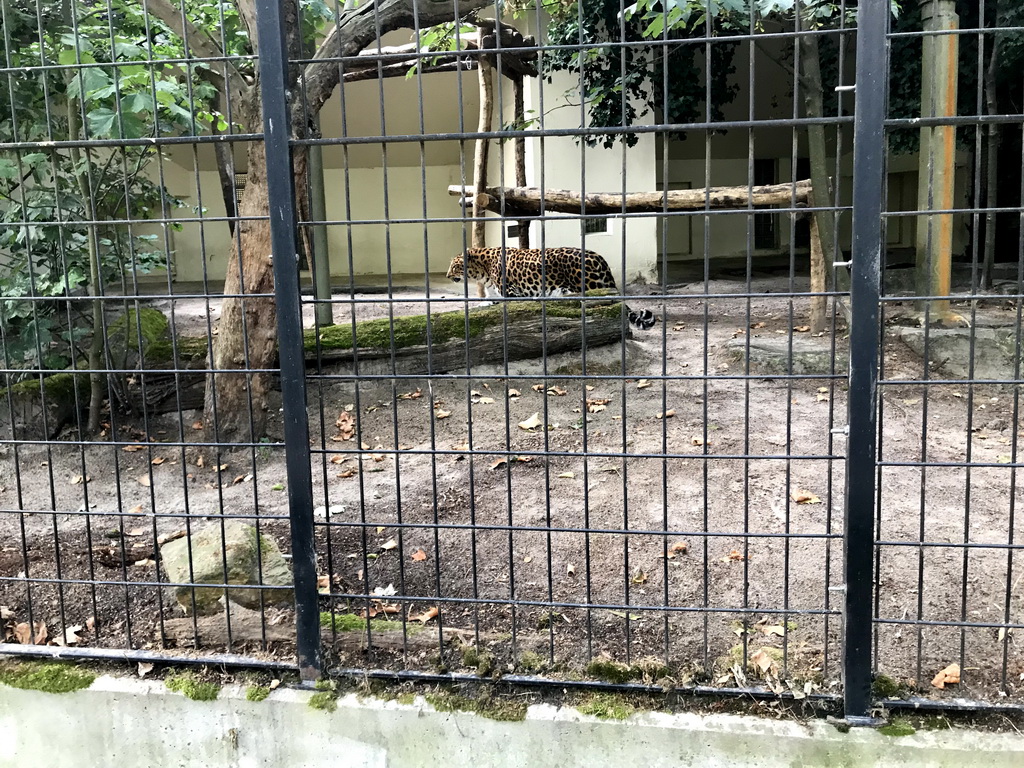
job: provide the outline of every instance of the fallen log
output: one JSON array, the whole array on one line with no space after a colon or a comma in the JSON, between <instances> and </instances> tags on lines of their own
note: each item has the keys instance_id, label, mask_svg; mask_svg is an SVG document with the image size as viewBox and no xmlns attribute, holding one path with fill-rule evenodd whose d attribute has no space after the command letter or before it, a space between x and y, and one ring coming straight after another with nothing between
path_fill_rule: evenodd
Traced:
<instances>
[{"instance_id":1,"label":"fallen log","mask_svg":"<svg viewBox=\"0 0 1024 768\"><path fill-rule=\"evenodd\" d=\"M436 374L486 364L496 364L579 350L583 347L584 333L580 300L547 302L546 311L538 301L518 301L460 312L446 312L429 316L423 315L364 321L356 324L354 345L351 325L336 325L321 329L319 360L337 365L342 371L367 375L397 374ZM598 297L586 299L585 339L587 348L621 342L631 336L628 327L622 320L622 303ZM307 341L307 359L316 360L317 346Z\"/></svg>"},{"instance_id":2,"label":"fallen log","mask_svg":"<svg viewBox=\"0 0 1024 768\"><path fill-rule=\"evenodd\" d=\"M544 309L538 301L516 301L463 311L454 311L358 321L354 331L350 323L304 330L304 354L308 365L333 363L344 373L377 374L436 374L484 364L496 364L580 350L585 337L580 303L586 303L585 339L587 349L623 341L631 336L622 318L622 303L602 297L611 291L589 291L587 299L548 301ZM153 343L141 359L132 361L142 367L131 373L119 394L133 413L155 414L202 407L204 393L207 341L204 337L179 337L173 346L168 339ZM30 379L0 390L0 439L54 439L66 425L74 423L88 383L88 374L60 372L41 379ZM9 398L14 408L5 407Z\"/></svg>"},{"instance_id":3,"label":"fallen log","mask_svg":"<svg viewBox=\"0 0 1024 768\"><path fill-rule=\"evenodd\" d=\"M544 213L601 214L717 209L745 209L752 206L775 206L806 205L812 189L809 179L792 183L756 186L717 187L661 192L606 193L596 192L582 195L577 191L531 187L488 187L480 192L469 186L453 185L448 187L448 194L465 200L467 205L474 203L489 211L513 218L540 215L542 200Z\"/></svg>"}]
</instances>

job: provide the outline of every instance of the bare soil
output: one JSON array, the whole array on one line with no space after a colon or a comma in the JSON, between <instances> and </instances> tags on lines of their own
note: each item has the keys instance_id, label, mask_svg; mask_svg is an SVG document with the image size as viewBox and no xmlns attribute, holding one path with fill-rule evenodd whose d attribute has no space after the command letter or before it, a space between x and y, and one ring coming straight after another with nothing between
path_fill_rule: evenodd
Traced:
<instances>
[{"instance_id":1,"label":"bare soil","mask_svg":"<svg viewBox=\"0 0 1024 768\"><path fill-rule=\"evenodd\" d=\"M675 289L663 301L630 301L659 313L663 322L619 347L588 351L585 372L581 355L419 378L359 380L311 369L308 385L317 548L324 589L321 609L340 614L367 609L368 599L377 619L399 621L439 608L421 632L372 633L372 652L342 641L335 651L342 666L395 666L412 669L477 667L452 644L438 653L439 621L465 644L479 637L501 671L529 656L532 670L573 677L601 655L626 663L653 656L668 663L675 679L726 686L755 683L839 691L845 439L832 431L846 423L846 386L841 363L834 376L794 377L751 371L724 350L734 337L806 338L807 301L772 295L787 290L787 280L758 280L754 299L728 297L749 290L744 282L712 281ZM1023 537L1016 462L1017 396L1011 389L961 383L893 383L925 379L924 364L887 331L883 363L876 660L878 670L919 693L1019 700L1024 661L1017 639L1024 614L1015 553ZM52 445L0 446L0 598L8 625L41 620L51 642L73 626L85 627L70 639L84 647L162 648L161 627L183 615L163 586L154 544L157 537L225 515L250 517L288 553L291 549L280 413L272 414L269 442L252 449L216 452L195 447L197 411L140 420L113 413L107 434L93 444L81 445L70 432ZM423 292L406 291L356 304L357 318L424 312ZM290 643L233 642L234 652L288 659ZM815 340L844 362L849 344L841 324ZM176 306L178 330L205 327L204 307ZM962 682L941 692L930 684L934 675L954 662L962 667ZM346 410L354 418L351 436L335 423ZM287 625L290 612L272 611L270 621ZM336 320L348 318L353 305L338 303ZM548 429L521 428L536 414ZM199 640L202 653L229 650Z\"/></svg>"}]
</instances>

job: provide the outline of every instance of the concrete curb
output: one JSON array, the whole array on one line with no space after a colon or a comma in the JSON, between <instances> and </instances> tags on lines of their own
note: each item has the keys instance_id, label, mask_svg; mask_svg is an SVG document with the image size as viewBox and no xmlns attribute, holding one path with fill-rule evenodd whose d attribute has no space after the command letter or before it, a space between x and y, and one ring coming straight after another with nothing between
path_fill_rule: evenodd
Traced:
<instances>
[{"instance_id":1,"label":"concrete curb","mask_svg":"<svg viewBox=\"0 0 1024 768\"><path fill-rule=\"evenodd\" d=\"M162 682L103 676L86 689L65 695L0 687L0 765L71 764L87 768L124 764L137 768L221 768L357 766L371 768L520 768L626 767L795 766L960 766L985 764L986 768L1024 766L1024 735L951 729L891 738L871 729L842 732L822 721L804 723L727 715L641 713L622 721L601 720L566 707L531 705L523 722L497 722L469 712L437 712L420 696L411 704L345 695L333 713L308 707L311 691L278 688L263 702L246 701L244 686L226 686L214 702L198 702L167 690Z\"/></svg>"}]
</instances>

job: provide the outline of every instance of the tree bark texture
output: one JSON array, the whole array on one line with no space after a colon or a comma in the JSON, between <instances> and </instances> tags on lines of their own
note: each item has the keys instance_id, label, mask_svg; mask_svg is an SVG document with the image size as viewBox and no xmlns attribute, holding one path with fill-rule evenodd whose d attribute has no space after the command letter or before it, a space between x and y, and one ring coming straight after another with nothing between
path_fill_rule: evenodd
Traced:
<instances>
[{"instance_id":1,"label":"tree bark texture","mask_svg":"<svg viewBox=\"0 0 1024 768\"><path fill-rule=\"evenodd\" d=\"M516 75L513 79L513 99L514 125L521 131L525 125L525 111L524 78ZM514 162L515 182L517 187L525 187L527 183L526 172L526 143L524 135L514 139ZM530 220L520 220L518 224L519 230L519 248L530 249Z\"/></svg>"},{"instance_id":2,"label":"tree bark texture","mask_svg":"<svg viewBox=\"0 0 1024 768\"><path fill-rule=\"evenodd\" d=\"M456 185L447 187L450 196L471 198L488 210L514 217L539 215L542 198L546 212L580 213L583 209L592 214L628 212L656 212L682 210L725 209L747 208L748 206L806 204L811 194L811 181L803 180L792 183L758 186L718 187L668 191L667 195L662 191L626 193L589 193L582 197L577 191L530 187L488 187L478 193L473 188Z\"/></svg>"},{"instance_id":3,"label":"tree bark texture","mask_svg":"<svg viewBox=\"0 0 1024 768\"><path fill-rule=\"evenodd\" d=\"M485 137L476 139L474 158L474 188L477 192L472 209L473 221L471 231L471 244L473 248L486 248L486 223L484 219L485 210L477 201L477 197L487 186L487 169L490 139ZM493 86L492 67L487 58L482 56L478 60L477 66L480 102L478 122L478 133L488 134L492 131L493 113ZM484 283L477 282L477 296L482 298L486 295Z\"/></svg>"},{"instance_id":4,"label":"tree bark texture","mask_svg":"<svg viewBox=\"0 0 1024 768\"><path fill-rule=\"evenodd\" d=\"M823 88L820 65L818 37L813 35L801 35L798 40L801 66L800 85L803 91L804 116L809 119L824 117ZM807 137L811 184L816 193L810 203L814 207L827 207L832 205L829 181L829 173L825 132L825 125L811 123L807 128ZM821 250L828 271L833 274L840 290L849 289L849 278L847 272L830 269L836 260L835 216L833 210L817 210L813 215L817 225Z\"/></svg>"},{"instance_id":5,"label":"tree bark texture","mask_svg":"<svg viewBox=\"0 0 1024 768\"><path fill-rule=\"evenodd\" d=\"M247 183L239 205L240 249L232 249L228 259L221 319L212 346L203 421L208 434L223 442L255 441L264 434L266 417L265 404L271 373L249 373L246 369L271 369L276 356L276 320L274 309L270 230L266 217L269 211L264 147L253 143L247 157ZM291 91L305 87L304 109L291 109L292 137L302 140L309 135L309 118L316 116L341 81L342 71L336 57L355 56L385 33L400 28L426 27L454 20L455 8L446 0L380 0L344 13L330 29L313 58L300 72L298 67L291 68ZM230 65L221 80L232 101L234 115L246 132L262 132L261 103L258 81L250 83ZM180 34L194 55L208 57L224 56L214 40L187 22L173 0L150 0L149 9ZM255 7L250 0L239 0L238 7L254 48L259 44L255 31ZM297 191L305 189L305 153L297 146L294 156ZM462 15L486 6L488 0L461 0L458 7Z\"/></svg>"},{"instance_id":6,"label":"tree bark texture","mask_svg":"<svg viewBox=\"0 0 1024 768\"><path fill-rule=\"evenodd\" d=\"M265 157L262 144L252 143L249 148L247 162L247 182L239 206L240 252L233 248L228 263L218 334L213 337L210 360L212 371L208 377L204 408L204 426L208 436L217 442L257 442L264 434L266 419L266 400L272 374L246 370L272 368L276 355L276 320L273 295L272 251L269 221L265 218L269 209Z\"/></svg>"}]
</instances>

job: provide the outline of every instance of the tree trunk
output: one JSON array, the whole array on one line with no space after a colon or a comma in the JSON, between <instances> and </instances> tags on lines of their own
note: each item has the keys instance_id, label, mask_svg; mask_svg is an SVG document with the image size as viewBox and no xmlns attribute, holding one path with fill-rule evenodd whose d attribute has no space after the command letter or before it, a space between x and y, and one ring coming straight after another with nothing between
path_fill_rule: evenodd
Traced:
<instances>
[{"instance_id":1,"label":"tree trunk","mask_svg":"<svg viewBox=\"0 0 1024 768\"><path fill-rule=\"evenodd\" d=\"M90 376L90 396L88 412L88 432L93 435L99 431L105 390L104 384L105 376L100 372L103 367L103 356L105 337L103 319L103 305L101 295L101 269L97 230L94 222L88 228L88 252L90 277L88 287L89 295L94 297L91 303L92 325L92 338L89 350L88 365L92 372ZM75 176L87 218L93 222L97 220L95 201L90 188L90 157L86 148L83 159L83 151L76 146L72 146L69 153L75 168ZM81 103L78 99L70 98L67 103L68 115L68 135L71 140L77 140L81 122L80 116Z\"/></svg>"},{"instance_id":2,"label":"tree trunk","mask_svg":"<svg viewBox=\"0 0 1024 768\"><path fill-rule=\"evenodd\" d=\"M247 181L239 206L240 252L233 248L228 261L219 331L212 339L211 362L212 373L208 377L204 409L204 425L208 438L218 442L256 442L265 435L266 413L266 398L271 382L270 373L247 373L246 368L266 369L276 357L276 323L270 223L265 219L269 206L264 148L262 143L251 143L247 158ZM290 258L284 254L277 254L275 258Z\"/></svg>"},{"instance_id":3,"label":"tree trunk","mask_svg":"<svg viewBox=\"0 0 1024 768\"><path fill-rule=\"evenodd\" d=\"M998 163L1000 136L1000 127L998 123L992 123L987 126L985 153L986 164L985 179L985 203L986 209L981 280L981 288L987 290L991 288L995 254L996 218L995 209L998 203L998 180L999 172ZM994 38L984 83L986 103L986 108L989 115L997 114L998 106L996 88L996 77L1000 44L999 35ZM998 19L999 7L997 2L996 11Z\"/></svg>"},{"instance_id":4,"label":"tree trunk","mask_svg":"<svg viewBox=\"0 0 1024 768\"><path fill-rule=\"evenodd\" d=\"M480 101L478 125L478 132L486 134L492 130L493 97L493 87L492 68L486 56L481 56L478 61L478 74L480 93ZM489 139L482 137L477 139L475 147L474 170L474 188L480 194L487 186L487 169L489 149ZM484 220L485 209L474 200L472 211L473 218L471 243L473 248L487 247L485 234L486 224ZM477 282L477 295L482 298L486 295L483 282Z\"/></svg>"},{"instance_id":5,"label":"tree trunk","mask_svg":"<svg viewBox=\"0 0 1024 768\"><path fill-rule=\"evenodd\" d=\"M514 124L517 130L525 130L525 112L524 79L521 75L517 75L513 80ZM514 152L515 182L517 187L525 187L527 183L526 170L526 144L525 137L516 137L514 141ZM518 239L520 248L530 249L530 220L519 220L518 225L519 235Z\"/></svg>"},{"instance_id":6,"label":"tree trunk","mask_svg":"<svg viewBox=\"0 0 1024 768\"><path fill-rule=\"evenodd\" d=\"M800 82L803 90L804 116L809 119L824 117L823 88L820 67L818 37L813 35L800 35L799 42L801 73ZM807 136L811 184L815 193L810 201L813 207L824 207L832 204L829 181L829 173L824 124L816 124L807 126ZM832 275L838 290L846 290L850 287L848 273L833 267L836 260L835 237L835 217L832 209L814 212L819 235L822 253L828 272Z\"/></svg>"},{"instance_id":7,"label":"tree trunk","mask_svg":"<svg viewBox=\"0 0 1024 768\"><path fill-rule=\"evenodd\" d=\"M230 233L233 239L236 229L237 204L236 197L236 189L234 180L235 170L232 145L227 142L215 142L214 147L222 195Z\"/></svg>"}]
</instances>

